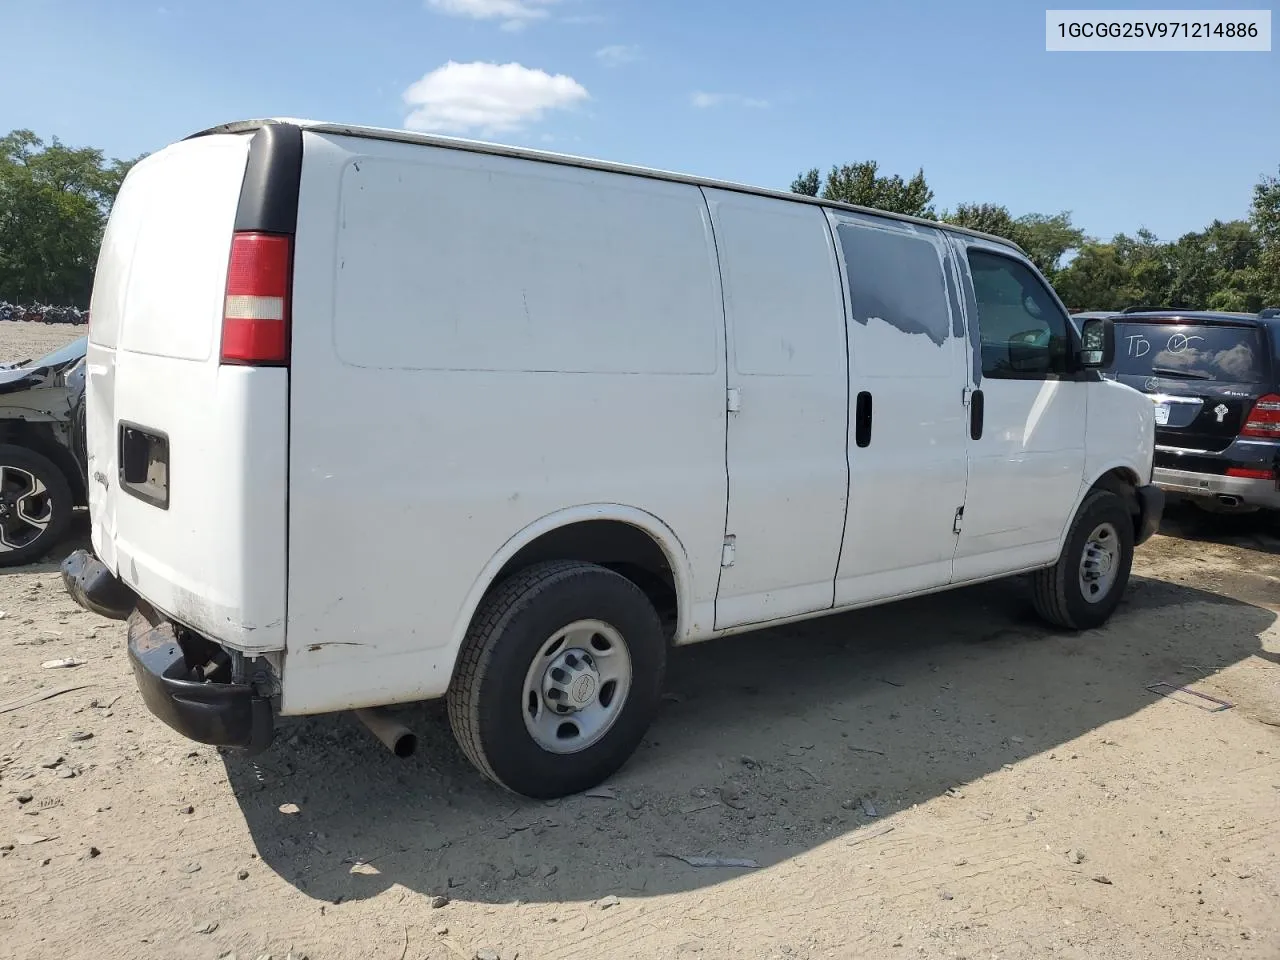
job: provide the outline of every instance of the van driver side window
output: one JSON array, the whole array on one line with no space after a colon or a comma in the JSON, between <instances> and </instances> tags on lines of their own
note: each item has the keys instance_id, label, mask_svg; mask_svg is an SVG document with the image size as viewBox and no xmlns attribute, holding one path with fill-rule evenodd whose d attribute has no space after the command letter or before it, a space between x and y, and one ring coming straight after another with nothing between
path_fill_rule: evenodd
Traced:
<instances>
[{"instance_id":1,"label":"van driver side window","mask_svg":"<svg viewBox=\"0 0 1280 960\"><path fill-rule=\"evenodd\" d=\"M1071 344L1067 318L1044 284L1032 270L1017 260L983 250L970 248L968 258L978 310L981 339L983 376L996 379L1041 379L1051 375L1069 373Z\"/></svg>"}]
</instances>

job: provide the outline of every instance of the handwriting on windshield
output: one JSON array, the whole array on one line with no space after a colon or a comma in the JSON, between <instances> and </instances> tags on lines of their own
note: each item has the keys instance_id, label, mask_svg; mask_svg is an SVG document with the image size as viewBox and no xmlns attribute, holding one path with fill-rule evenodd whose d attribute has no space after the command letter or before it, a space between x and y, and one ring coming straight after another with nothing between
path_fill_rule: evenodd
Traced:
<instances>
[{"instance_id":1,"label":"handwriting on windshield","mask_svg":"<svg viewBox=\"0 0 1280 960\"><path fill-rule=\"evenodd\" d=\"M1139 358L1148 354L1153 346L1151 342L1144 334L1134 334L1126 337L1127 349L1127 356L1131 358ZM1203 341L1204 337L1196 336L1189 336L1177 332L1169 337L1164 351L1173 354L1180 354L1191 348L1194 341Z\"/></svg>"}]
</instances>

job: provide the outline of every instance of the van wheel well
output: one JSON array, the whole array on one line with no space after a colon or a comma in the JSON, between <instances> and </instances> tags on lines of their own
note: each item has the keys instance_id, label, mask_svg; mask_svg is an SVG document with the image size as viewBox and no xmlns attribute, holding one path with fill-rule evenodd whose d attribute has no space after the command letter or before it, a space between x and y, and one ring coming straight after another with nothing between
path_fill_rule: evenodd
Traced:
<instances>
[{"instance_id":1,"label":"van wheel well","mask_svg":"<svg viewBox=\"0 0 1280 960\"><path fill-rule=\"evenodd\" d=\"M662 621L668 642L674 637L678 612L678 595L674 574L663 549L646 531L627 523L613 520L592 520L570 524L548 532L520 549L502 568L494 578L490 591L516 571L546 561L578 561L594 563L612 570L633 582L650 600Z\"/></svg>"},{"instance_id":2,"label":"van wheel well","mask_svg":"<svg viewBox=\"0 0 1280 960\"><path fill-rule=\"evenodd\" d=\"M1112 492L1121 497L1125 504L1135 525L1135 533L1140 523L1140 506L1136 491L1139 481L1137 475L1127 468L1120 467L1112 470L1103 475L1094 483L1092 490L1104 490Z\"/></svg>"}]
</instances>

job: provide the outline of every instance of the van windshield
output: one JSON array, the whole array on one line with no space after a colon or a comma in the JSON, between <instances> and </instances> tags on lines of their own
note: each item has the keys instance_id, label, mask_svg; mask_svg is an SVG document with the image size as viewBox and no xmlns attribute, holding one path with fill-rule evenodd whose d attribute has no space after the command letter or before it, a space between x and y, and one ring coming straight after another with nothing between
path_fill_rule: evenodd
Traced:
<instances>
[{"instance_id":1,"label":"van windshield","mask_svg":"<svg viewBox=\"0 0 1280 960\"><path fill-rule=\"evenodd\" d=\"M1222 325L1202 325L1118 322L1116 326L1116 356L1114 373L1122 375L1151 376L1246 383L1257 383L1265 379L1267 360L1258 330L1253 327Z\"/></svg>"}]
</instances>

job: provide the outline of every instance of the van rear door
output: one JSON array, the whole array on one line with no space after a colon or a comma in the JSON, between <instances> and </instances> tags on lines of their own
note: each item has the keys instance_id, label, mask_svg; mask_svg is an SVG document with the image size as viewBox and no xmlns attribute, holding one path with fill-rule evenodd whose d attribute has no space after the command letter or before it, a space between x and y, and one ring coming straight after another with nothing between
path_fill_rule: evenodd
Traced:
<instances>
[{"instance_id":1,"label":"van rear door","mask_svg":"<svg viewBox=\"0 0 1280 960\"><path fill-rule=\"evenodd\" d=\"M253 653L284 647L288 382L288 368L223 364L221 345L229 259L243 185L260 141L252 134L217 134L181 141L143 160L129 173L115 203L101 249L93 295L86 367L87 447L93 546L100 559L124 582L163 613L216 641Z\"/></svg>"}]
</instances>

